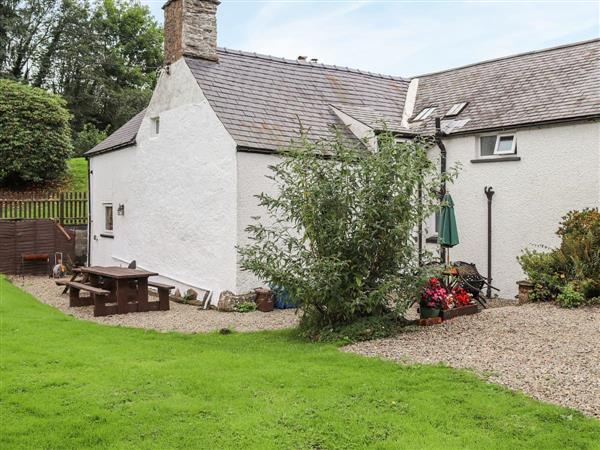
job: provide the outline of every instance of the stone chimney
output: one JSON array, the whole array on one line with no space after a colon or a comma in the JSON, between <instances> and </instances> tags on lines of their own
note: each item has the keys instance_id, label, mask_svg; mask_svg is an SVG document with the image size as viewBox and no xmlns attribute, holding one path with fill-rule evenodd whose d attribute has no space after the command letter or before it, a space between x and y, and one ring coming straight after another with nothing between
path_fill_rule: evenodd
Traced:
<instances>
[{"instance_id":1,"label":"stone chimney","mask_svg":"<svg viewBox=\"0 0 600 450\"><path fill-rule=\"evenodd\" d=\"M214 61L218 61L217 48L217 35L216 14L217 6L221 4L219 0L170 0L163 6L164 14L164 48L165 64L171 64L183 56L198 58Z\"/></svg>"}]
</instances>

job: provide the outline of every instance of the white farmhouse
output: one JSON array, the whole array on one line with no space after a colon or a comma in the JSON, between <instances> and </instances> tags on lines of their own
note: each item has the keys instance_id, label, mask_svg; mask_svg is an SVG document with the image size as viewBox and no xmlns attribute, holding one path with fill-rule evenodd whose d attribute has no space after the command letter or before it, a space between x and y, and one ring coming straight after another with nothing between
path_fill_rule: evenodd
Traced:
<instances>
[{"instance_id":1,"label":"white farmhouse","mask_svg":"<svg viewBox=\"0 0 600 450\"><path fill-rule=\"evenodd\" d=\"M533 244L555 245L559 239L553 234L562 215L572 209L600 206L600 40L593 40L484 62L409 79L320 64L303 58L292 60L216 48L216 0L170 0L165 6L165 65L148 107L88 153L90 174L90 263L96 265L123 265L135 259L140 267L159 272L165 280L182 288L243 292L262 283L238 267L236 245L246 242L245 228L260 212L254 195L274 189L265 175L278 158L278 151L299 135L300 122L312 139L327 138L332 124L343 128L350 139L368 139L368 146L376 147L376 136L383 124L403 138L435 133L435 118L439 118L448 167L459 161L463 166L459 178L449 189L455 201L460 244L451 251L452 260L475 262L482 273L487 273L487 244L488 234L486 186L493 186L492 259L492 282L501 289L500 296L509 297L516 293L516 281L524 277L516 260L522 249ZM435 228L431 223L426 241L435 243Z\"/></svg>"}]
</instances>

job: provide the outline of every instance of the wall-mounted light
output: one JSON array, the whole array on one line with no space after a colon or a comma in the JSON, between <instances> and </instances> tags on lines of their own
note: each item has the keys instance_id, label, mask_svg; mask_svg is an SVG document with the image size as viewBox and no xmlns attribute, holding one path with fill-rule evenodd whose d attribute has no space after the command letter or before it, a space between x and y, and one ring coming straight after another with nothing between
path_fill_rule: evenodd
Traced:
<instances>
[{"instance_id":1,"label":"wall-mounted light","mask_svg":"<svg viewBox=\"0 0 600 450\"><path fill-rule=\"evenodd\" d=\"M124 204L119 204L117 210L117 215L122 216L124 216L125 207Z\"/></svg>"}]
</instances>

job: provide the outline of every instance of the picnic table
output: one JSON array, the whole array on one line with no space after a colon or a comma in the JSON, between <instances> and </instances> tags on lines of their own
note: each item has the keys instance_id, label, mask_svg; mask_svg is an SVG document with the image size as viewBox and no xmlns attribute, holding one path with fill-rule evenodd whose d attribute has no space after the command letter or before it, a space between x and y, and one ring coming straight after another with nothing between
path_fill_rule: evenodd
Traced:
<instances>
[{"instance_id":1,"label":"picnic table","mask_svg":"<svg viewBox=\"0 0 600 450\"><path fill-rule=\"evenodd\" d=\"M159 275L159 273L123 267L113 267L91 266L79 268L80 273L85 276L83 282L70 280L68 284L70 296L70 306L79 306L94 305L94 316L101 316L113 314L123 314L131 312L143 312L169 309L169 291L175 287L148 281L149 277ZM149 301L148 288L150 286L157 288L159 296L159 301ZM89 297L80 297L81 290L91 293Z\"/></svg>"}]
</instances>

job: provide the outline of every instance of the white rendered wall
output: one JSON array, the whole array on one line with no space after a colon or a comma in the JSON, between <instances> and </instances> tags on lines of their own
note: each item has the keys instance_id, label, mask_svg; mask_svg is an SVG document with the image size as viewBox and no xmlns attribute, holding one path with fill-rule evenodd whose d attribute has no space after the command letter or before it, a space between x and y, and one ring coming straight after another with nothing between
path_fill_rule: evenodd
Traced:
<instances>
[{"instance_id":1,"label":"white rendered wall","mask_svg":"<svg viewBox=\"0 0 600 450\"><path fill-rule=\"evenodd\" d=\"M276 164L280 161L280 157L274 154L265 154L242 152L238 152L237 157L238 188L237 199L238 210L237 215L237 227L238 245L243 246L249 242L247 234L245 230L248 225L255 223L252 217L261 215L263 223L270 223L266 219L265 209L258 206L259 200L254 196L261 193L276 194L275 184L265 176L273 174L268 167ZM242 293L265 284L251 273L238 268L237 279L237 291Z\"/></svg>"},{"instance_id":2,"label":"white rendered wall","mask_svg":"<svg viewBox=\"0 0 600 450\"><path fill-rule=\"evenodd\" d=\"M170 75L162 74L137 137L137 145L134 149L117 151L91 158L93 217L92 235L99 237L92 246L92 264L119 264L135 259L140 267L160 273L168 281L184 289L188 287L212 290L215 299L221 290L229 289L234 290L236 286L236 194L236 145L210 106L185 62L182 58L171 66ZM101 201L112 201L115 206L114 239L99 238L103 220ZM160 133L154 134L151 118L160 117ZM117 203L125 203L125 216L116 216Z\"/></svg>"},{"instance_id":3,"label":"white rendered wall","mask_svg":"<svg viewBox=\"0 0 600 450\"><path fill-rule=\"evenodd\" d=\"M449 251L451 260L461 260L475 263L484 277L487 272L487 201L484 191L484 186L492 186L496 193L493 197L492 266L493 285L501 289L500 296L504 298L512 298L517 292L516 282L524 277L516 258L524 248L536 244L555 246L560 242L555 233L560 220L569 210L600 206L600 124L596 122L516 130L519 161L474 164L469 162L476 157L478 145L476 136L457 137L444 139L448 155L448 168L458 161L462 162L462 169L458 178L449 188L454 201L460 244Z\"/></svg>"}]
</instances>

